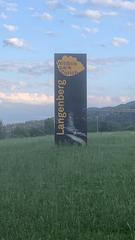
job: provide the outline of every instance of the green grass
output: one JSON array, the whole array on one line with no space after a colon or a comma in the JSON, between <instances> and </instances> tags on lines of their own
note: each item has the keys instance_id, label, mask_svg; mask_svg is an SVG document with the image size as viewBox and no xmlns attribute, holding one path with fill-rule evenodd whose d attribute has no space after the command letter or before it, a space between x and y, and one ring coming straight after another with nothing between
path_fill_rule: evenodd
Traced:
<instances>
[{"instance_id":1,"label":"green grass","mask_svg":"<svg viewBox=\"0 0 135 240\"><path fill-rule=\"evenodd\" d=\"M135 239L135 133L128 132L122 133L89 134L88 146L55 146L53 142L53 137L45 137L5 140L0 140L0 240L131 240Z\"/></svg>"}]
</instances>

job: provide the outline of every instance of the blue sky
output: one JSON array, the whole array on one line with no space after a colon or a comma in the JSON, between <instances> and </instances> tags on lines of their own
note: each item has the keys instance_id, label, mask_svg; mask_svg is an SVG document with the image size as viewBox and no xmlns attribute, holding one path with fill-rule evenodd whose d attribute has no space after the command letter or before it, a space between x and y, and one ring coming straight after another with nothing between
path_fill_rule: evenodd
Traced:
<instances>
[{"instance_id":1,"label":"blue sky","mask_svg":"<svg viewBox=\"0 0 135 240\"><path fill-rule=\"evenodd\" d=\"M53 63L54 53L87 53L88 67L88 106L112 106L134 100L135 84L135 22L135 1L125 0L45 0L14 1L0 0L0 119L4 122L12 122L23 121L33 119L42 119L53 115L54 91L54 86Z\"/></svg>"}]
</instances>

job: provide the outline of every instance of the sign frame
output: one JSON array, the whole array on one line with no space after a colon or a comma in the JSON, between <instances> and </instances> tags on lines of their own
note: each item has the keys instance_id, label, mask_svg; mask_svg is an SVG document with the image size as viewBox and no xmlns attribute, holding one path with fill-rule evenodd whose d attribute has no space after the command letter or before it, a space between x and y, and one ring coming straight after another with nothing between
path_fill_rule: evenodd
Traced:
<instances>
[{"instance_id":1,"label":"sign frame","mask_svg":"<svg viewBox=\"0 0 135 240\"><path fill-rule=\"evenodd\" d=\"M56 144L68 142L73 143L83 144L87 143L87 54L63 53L57 53L54 55L55 77L54 92L55 92L54 96L55 108L55 142Z\"/></svg>"}]
</instances>

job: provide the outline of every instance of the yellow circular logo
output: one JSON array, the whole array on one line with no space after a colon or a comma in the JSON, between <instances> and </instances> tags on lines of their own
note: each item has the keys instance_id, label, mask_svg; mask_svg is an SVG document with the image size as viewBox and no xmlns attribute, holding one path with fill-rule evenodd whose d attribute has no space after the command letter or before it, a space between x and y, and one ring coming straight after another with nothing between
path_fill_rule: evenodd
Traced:
<instances>
[{"instance_id":1,"label":"yellow circular logo","mask_svg":"<svg viewBox=\"0 0 135 240\"><path fill-rule=\"evenodd\" d=\"M78 61L76 57L68 56L63 56L62 58L57 61L57 63L56 63L59 70L64 76L74 76L82 72L82 70L83 72L85 68L83 64L79 61Z\"/></svg>"}]
</instances>

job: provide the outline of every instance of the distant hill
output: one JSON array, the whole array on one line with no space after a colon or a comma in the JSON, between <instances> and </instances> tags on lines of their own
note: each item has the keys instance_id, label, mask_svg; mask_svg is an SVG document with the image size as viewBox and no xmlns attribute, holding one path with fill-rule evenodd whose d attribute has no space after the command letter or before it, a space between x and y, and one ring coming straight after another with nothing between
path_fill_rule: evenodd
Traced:
<instances>
[{"instance_id":1,"label":"distant hill","mask_svg":"<svg viewBox=\"0 0 135 240\"><path fill-rule=\"evenodd\" d=\"M99 132L100 131L108 131L127 130L135 130L135 101L133 101L125 104L121 104L117 106L113 107L95 108L88 108L87 112L88 126L88 131L96 131L98 127Z\"/></svg>"},{"instance_id":2,"label":"distant hill","mask_svg":"<svg viewBox=\"0 0 135 240\"><path fill-rule=\"evenodd\" d=\"M119 131L128 130L135 131L135 101L125 104L121 104L117 106L113 107L95 108L96 107L88 108L87 111L87 126L88 132L93 132L98 131L102 132L109 131ZM54 118L50 118L38 121L27 121L24 123L8 124L3 126L2 122L0 120L0 138L21 137L28 137L41 136L54 133Z\"/></svg>"}]
</instances>

